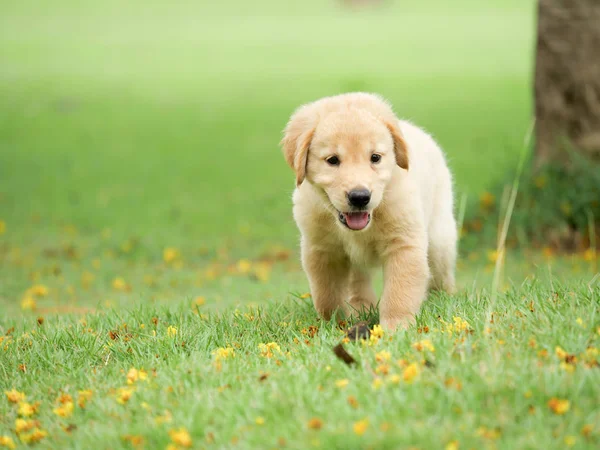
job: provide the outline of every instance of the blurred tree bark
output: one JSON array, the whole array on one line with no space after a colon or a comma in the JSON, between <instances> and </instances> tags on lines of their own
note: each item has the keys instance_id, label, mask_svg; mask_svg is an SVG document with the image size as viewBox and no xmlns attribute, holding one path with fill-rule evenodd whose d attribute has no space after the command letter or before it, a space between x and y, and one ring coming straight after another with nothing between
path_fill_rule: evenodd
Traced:
<instances>
[{"instance_id":1,"label":"blurred tree bark","mask_svg":"<svg viewBox=\"0 0 600 450\"><path fill-rule=\"evenodd\" d=\"M547 163L568 164L568 148L582 153L592 160L600 161L600 0L538 0L538 30L535 77L535 97L536 131L535 163L538 167Z\"/></svg>"}]
</instances>

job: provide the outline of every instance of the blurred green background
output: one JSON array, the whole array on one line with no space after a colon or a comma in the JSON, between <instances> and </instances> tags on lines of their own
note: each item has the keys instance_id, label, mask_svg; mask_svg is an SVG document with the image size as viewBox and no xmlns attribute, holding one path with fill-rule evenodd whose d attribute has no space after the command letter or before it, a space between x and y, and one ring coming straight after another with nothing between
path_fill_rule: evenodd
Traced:
<instances>
[{"instance_id":1,"label":"blurred green background","mask_svg":"<svg viewBox=\"0 0 600 450\"><path fill-rule=\"evenodd\" d=\"M328 95L357 90L377 92L391 100L399 116L412 120L432 133L446 150L459 194L475 199L488 187L513 173L531 115L531 81L535 14L533 0L501 0L487 1L397 0L351 7L340 1L283 2L274 0L205 2L126 1L4 1L0 5L0 218L6 229L0 240L0 300L13 301L33 281L52 280L50 266L57 254L75 260L74 265L59 263L67 285L97 257L124 257L118 265L104 265L102 277L108 289L113 277L124 273L130 278L135 261L163 263L163 248L172 245L200 268L205 261L199 255L226 247L232 261L279 245L297 251L298 234L291 216L292 171L286 166L278 145L285 122L298 105ZM272 289L279 294L287 292L289 288ZM189 293L180 287L177 296Z\"/></svg>"},{"instance_id":2,"label":"blurred green background","mask_svg":"<svg viewBox=\"0 0 600 450\"><path fill-rule=\"evenodd\" d=\"M292 241L296 233L291 219L290 196L295 182L278 149L282 129L294 107L319 97L354 90L379 92L392 101L399 116L413 120L434 134L447 152L459 192L478 194L513 168L529 121L534 13L532 0L462 1L389 1L377 6L348 9L342 2L309 0L293 3L268 0L209 2L119 1L6 1L0 7L0 185L2 214L23 241L31 240L32 216L39 216L46 228L68 221L85 232L107 227L170 241L175 235L209 242L247 228L251 237Z\"/></svg>"}]
</instances>

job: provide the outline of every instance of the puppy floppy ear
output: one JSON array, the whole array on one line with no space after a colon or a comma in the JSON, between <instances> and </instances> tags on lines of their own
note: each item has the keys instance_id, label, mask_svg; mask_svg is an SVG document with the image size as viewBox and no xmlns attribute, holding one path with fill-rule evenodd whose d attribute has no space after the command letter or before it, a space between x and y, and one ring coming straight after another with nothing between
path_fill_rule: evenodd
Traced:
<instances>
[{"instance_id":1,"label":"puppy floppy ear","mask_svg":"<svg viewBox=\"0 0 600 450\"><path fill-rule=\"evenodd\" d=\"M401 131L398 125L397 120L393 121L386 121L385 124L389 130L393 139L394 145L394 151L397 165L403 169L408 170L409 165L408 156L408 151L406 143L401 133Z\"/></svg>"},{"instance_id":2,"label":"puppy floppy ear","mask_svg":"<svg viewBox=\"0 0 600 450\"><path fill-rule=\"evenodd\" d=\"M316 125L315 121L310 111L305 108L302 108L293 114L284 131L284 136L280 144L281 144L284 156L288 164L296 172L296 183L299 187L304 180L306 175L306 167L309 148L315 131Z\"/></svg>"}]
</instances>

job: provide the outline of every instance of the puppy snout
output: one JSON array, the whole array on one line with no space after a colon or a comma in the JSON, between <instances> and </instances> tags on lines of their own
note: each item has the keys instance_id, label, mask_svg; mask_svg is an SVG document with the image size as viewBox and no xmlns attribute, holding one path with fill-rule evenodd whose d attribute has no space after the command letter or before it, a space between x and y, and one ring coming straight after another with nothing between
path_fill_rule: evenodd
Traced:
<instances>
[{"instance_id":1,"label":"puppy snout","mask_svg":"<svg viewBox=\"0 0 600 450\"><path fill-rule=\"evenodd\" d=\"M354 189L347 193L349 205L360 208L365 207L369 203L371 196L370 190L365 189Z\"/></svg>"}]
</instances>

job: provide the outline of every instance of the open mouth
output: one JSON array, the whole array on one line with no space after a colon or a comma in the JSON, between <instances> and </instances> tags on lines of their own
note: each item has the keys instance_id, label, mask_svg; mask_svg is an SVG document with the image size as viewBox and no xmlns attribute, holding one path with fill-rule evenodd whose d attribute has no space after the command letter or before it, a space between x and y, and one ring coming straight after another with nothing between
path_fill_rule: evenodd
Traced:
<instances>
[{"instance_id":1,"label":"open mouth","mask_svg":"<svg viewBox=\"0 0 600 450\"><path fill-rule=\"evenodd\" d=\"M356 231L361 230L367 227L370 222L371 216L370 212L364 211L360 211L356 212L339 212L339 218L340 222L350 229Z\"/></svg>"}]
</instances>

